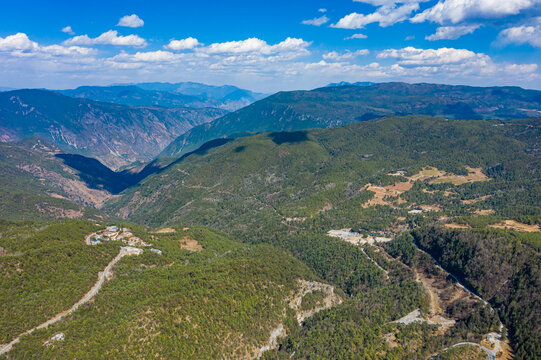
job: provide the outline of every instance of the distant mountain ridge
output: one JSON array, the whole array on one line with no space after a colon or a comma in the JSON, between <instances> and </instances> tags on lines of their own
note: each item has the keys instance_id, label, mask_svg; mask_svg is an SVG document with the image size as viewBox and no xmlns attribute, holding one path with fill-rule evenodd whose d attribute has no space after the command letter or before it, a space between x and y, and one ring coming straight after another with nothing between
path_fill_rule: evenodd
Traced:
<instances>
[{"instance_id":1,"label":"distant mountain ridge","mask_svg":"<svg viewBox=\"0 0 541 360\"><path fill-rule=\"evenodd\" d=\"M288 131L339 126L389 115L426 115L460 119L507 119L537 116L541 113L541 91L527 90L517 87L477 87L430 84L383 83L367 86L350 85L325 87L309 91L280 92L207 124L200 125L183 134L172 142L161 154L161 156L179 156L195 149L207 141L218 138L268 131Z\"/></svg>"},{"instance_id":2,"label":"distant mountain ridge","mask_svg":"<svg viewBox=\"0 0 541 360\"><path fill-rule=\"evenodd\" d=\"M0 93L0 141L17 141L30 136L38 136L59 147L66 152L79 154L96 158L109 167L115 169L137 162L150 161L174 139L192 127L202 124L224 115L228 112L222 109L208 108L195 109L189 108L168 108L153 106L128 106L83 99L76 99L55 92L43 90L17 90Z\"/></svg>"},{"instance_id":3,"label":"distant mountain ridge","mask_svg":"<svg viewBox=\"0 0 541 360\"><path fill-rule=\"evenodd\" d=\"M157 83L121 84L106 86L83 86L69 90L58 90L58 92L70 97L81 98L126 105L141 106L184 107L196 108L213 107L233 111L243 107L263 98L267 95L229 85L215 86L191 82L171 83Z\"/></svg>"},{"instance_id":4,"label":"distant mountain ridge","mask_svg":"<svg viewBox=\"0 0 541 360\"><path fill-rule=\"evenodd\" d=\"M327 87L349 86L371 86L379 83L371 82L358 82L350 83L352 82L340 81L342 82L332 83L328 84Z\"/></svg>"}]
</instances>

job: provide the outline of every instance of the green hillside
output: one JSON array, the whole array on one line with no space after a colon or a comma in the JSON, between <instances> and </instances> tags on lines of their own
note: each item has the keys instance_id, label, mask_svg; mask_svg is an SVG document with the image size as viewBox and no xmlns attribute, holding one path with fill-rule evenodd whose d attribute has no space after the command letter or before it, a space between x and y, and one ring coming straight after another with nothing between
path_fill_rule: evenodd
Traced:
<instances>
[{"instance_id":1,"label":"green hillside","mask_svg":"<svg viewBox=\"0 0 541 360\"><path fill-rule=\"evenodd\" d=\"M159 233L131 224L125 224L138 236L163 252L157 255L146 248L142 255L124 257L116 266L111 279L107 281L94 300L56 324L23 337L9 354L10 359L24 358L31 354L39 354L40 358L91 358L95 359L124 358L215 358L219 357L252 358L265 343L273 328L286 320L287 298L298 289L297 279L313 280L314 276L304 265L282 251L267 245L252 246L229 240L225 235L201 227L169 233ZM11 281L3 283L2 302L10 305L3 307L2 342L6 342L22 331L67 308L90 287L97 274L119 249L120 241L91 246L84 244L84 236L100 228L92 223L65 222L45 226L44 230L32 230L40 224L3 224L1 243L13 256L0 257L1 263ZM65 334L65 339L61 342L44 345L47 340L57 333ZM186 241L197 244L199 251L185 250L182 245ZM29 232L31 237L15 244L13 239ZM39 296L31 302L26 297L35 291ZM40 317L33 310L32 306L39 306ZM55 265L57 270L51 274L50 267ZM85 280L74 283L77 276ZM39 256L40 252L47 253L49 257ZM22 276L15 276L20 267Z\"/></svg>"},{"instance_id":2,"label":"green hillside","mask_svg":"<svg viewBox=\"0 0 541 360\"><path fill-rule=\"evenodd\" d=\"M273 131L290 131L314 128L325 128L344 125L388 115L426 115L460 119L511 119L538 115L537 111L541 106L541 92L534 90L526 90L516 87L476 87L427 84L384 83L368 86L347 86L329 87L306 91L280 92L207 124L195 127L175 140L162 152L161 156L178 156L194 150L207 141L217 138L235 136L239 134Z\"/></svg>"},{"instance_id":3,"label":"green hillside","mask_svg":"<svg viewBox=\"0 0 541 360\"><path fill-rule=\"evenodd\" d=\"M475 353L475 349L449 348L463 342L485 344L489 335L503 336L500 351L512 352L518 360L534 358L540 353L537 335L541 320L534 310L540 300L536 278L541 260L540 158L541 119L505 120L458 120L425 116L385 117L328 129L265 133L234 139L218 139L178 159L162 159L157 170L107 202L102 210L111 217L120 217L132 223L116 224L149 245L135 244L143 253L123 256L111 269L99 292L88 302L49 327L22 336L8 353L10 359L33 357L48 358L184 358L279 359L291 358L426 359L435 354L449 357ZM83 237L108 225L70 221L58 223L5 223L0 231L0 263L15 282L2 293L15 316L7 317L5 343L62 308L66 311L96 279L97 273L126 243L117 239L86 246ZM35 160L67 172L66 163L83 167L86 160L41 156ZM40 295L40 289L59 289L33 298L26 309L20 307L29 297L17 289L26 288ZM13 168L25 159L12 156L30 147L25 146L6 157ZM356 240L327 235L330 230L352 234ZM48 276L42 273L58 262L60 271ZM457 279L487 302L456 285ZM67 294L64 302L54 301L63 291ZM441 268L418 246L436 258ZM62 275L74 268L71 277ZM103 181L98 176L87 181ZM107 173L100 165L96 171Z\"/></svg>"},{"instance_id":4,"label":"green hillside","mask_svg":"<svg viewBox=\"0 0 541 360\"><path fill-rule=\"evenodd\" d=\"M458 339L479 341L483 335L498 328L493 313L467 305L449 304L443 314L456 318L457 324L442 337L431 335L430 328L404 328L393 336L428 337L423 347L402 345L391 351L381 342L386 323L422 305L422 297L416 299L414 276L405 272L392 275L392 268L400 265L372 254L389 273L389 280L383 280L371 266L365 267L366 256L342 240L332 240L324 234L331 229L352 228L364 236L374 233L378 236L396 237L404 230L435 224L439 226L468 226L483 229L506 220L536 227L541 223L538 149L540 145L539 119L500 121L471 121L412 116L383 118L330 129L279 133L266 133L238 139L188 156L161 173L151 176L107 205L108 211L138 222L156 225L203 224L220 229L250 243L269 243L287 250L304 262L319 276L342 289L350 300L343 305L310 321L310 326L292 332L276 356L298 352L299 357L341 358L349 345L367 351L358 353L360 358L378 358L375 354L383 352L394 358L424 358ZM527 319L519 311L508 316L505 309L511 299L502 295L488 299L497 308L510 332L513 347L534 341L534 332L518 330ZM410 258L401 255L404 250L398 241L399 251L391 247L387 251L418 271L411 259L417 256L413 247L408 252ZM383 310L375 319L373 313L361 315L356 311L364 306L386 303ZM540 350L535 346L523 351L517 349L517 358L527 359ZM375 331L369 341L355 330L365 325ZM525 284L515 282L511 290L523 293ZM540 232L530 235L532 243L541 243ZM488 270L499 266L498 262L484 261ZM322 338L322 330L330 327L337 330ZM541 320L536 317L530 320L537 327ZM539 262L539 254L533 253L532 261ZM390 191L404 189L378 195L379 190ZM428 265L426 258L415 263ZM352 319L358 319L355 326L350 328ZM534 291L531 298L538 299L538 293ZM474 313L461 313L469 308Z\"/></svg>"}]
</instances>

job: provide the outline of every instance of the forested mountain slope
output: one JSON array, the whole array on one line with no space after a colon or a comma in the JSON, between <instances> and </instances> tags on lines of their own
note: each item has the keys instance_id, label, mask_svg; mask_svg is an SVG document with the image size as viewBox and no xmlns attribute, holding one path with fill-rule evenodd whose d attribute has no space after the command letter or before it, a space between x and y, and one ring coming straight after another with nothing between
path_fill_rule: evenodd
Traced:
<instances>
[{"instance_id":1,"label":"forested mountain slope","mask_svg":"<svg viewBox=\"0 0 541 360\"><path fill-rule=\"evenodd\" d=\"M461 119L508 119L539 115L541 110L541 92L514 87L477 87L428 84L382 83L368 86L345 86L329 87L306 91L280 92L228 115L214 122L196 127L184 134L174 141L162 152L162 156L177 156L193 150L209 140L241 134L271 131L287 131L338 126L388 115L427 115Z\"/></svg>"},{"instance_id":2,"label":"forested mountain slope","mask_svg":"<svg viewBox=\"0 0 541 360\"><path fill-rule=\"evenodd\" d=\"M532 358L540 350L536 343L535 331L525 330L538 328L540 319L518 311L509 293L525 294L534 306L539 300L539 292L529 292L524 282L512 280L524 271L516 261L507 287L493 287L486 291L476 286L471 289L480 292L497 312L488 311L478 300L476 306L462 294L461 303L448 302L455 297L445 293L437 294L445 307L437 313L456 322L443 334L428 327L409 325L399 330L387 324L417 307L424 313L436 313L427 309L426 298L420 297L417 285L436 273L428 258L417 255L411 239L401 235L426 226L487 230L510 227L533 233L521 239L533 247L541 244L540 171L541 119L509 120L458 120L420 116L382 118L324 130L266 133L222 142L178 161L164 171L149 177L107 204L107 211L134 221L155 225L202 224L218 228L250 243L269 243L287 250L304 262L320 277L343 290L349 296L344 304L311 320L305 328L294 330L283 342L276 356L340 358L352 343L361 358L380 358L375 354L386 354L392 358L425 358L459 341L479 342L488 332L498 332L498 313L509 332L518 359ZM353 229L357 243L328 238L326 232L339 229ZM387 336L401 337L397 347L386 347ZM367 253L383 269L383 273L367 265ZM536 268L541 261L538 251L527 255ZM379 303L385 309L375 315L358 309L373 309ZM486 260L482 265L488 269L502 262ZM425 338L419 347L406 340ZM376 241L391 241L385 251ZM452 272L457 270L442 260L442 265ZM498 230L507 236L517 230ZM522 327L529 321L534 328ZM444 275L440 283L451 280Z\"/></svg>"},{"instance_id":3,"label":"forested mountain slope","mask_svg":"<svg viewBox=\"0 0 541 360\"><path fill-rule=\"evenodd\" d=\"M0 141L16 141L31 136L38 136L58 146L66 152L75 153L96 158L108 166L115 169L138 161L142 162L151 160L165 148L172 140L192 127L208 122L225 114L225 110L210 108L199 109L181 108L165 108L153 106L141 106L135 107L71 98L54 92L41 90L18 90L0 93Z\"/></svg>"},{"instance_id":4,"label":"forested mountain slope","mask_svg":"<svg viewBox=\"0 0 541 360\"><path fill-rule=\"evenodd\" d=\"M119 261L94 298L72 314L66 314L64 320L21 337L7 355L11 360L38 355L41 359L74 358L86 357L94 359L127 358L185 358L199 359L218 358L253 359L268 342L273 329L295 321L295 311L289 307L288 299L298 295L302 300L306 294L296 295L304 283L322 286L307 267L283 251L267 245L248 245L233 241L223 234L201 227L157 231L132 224L121 224L160 253L141 245ZM0 321L0 343L5 344L20 334L67 309L87 292L98 275L125 244L121 240L103 242L96 245L85 244L85 236L104 228L105 224L77 221L65 221L57 223L0 223L0 246L8 255L0 257L0 267L3 278L0 294L2 317Z\"/></svg>"}]
</instances>

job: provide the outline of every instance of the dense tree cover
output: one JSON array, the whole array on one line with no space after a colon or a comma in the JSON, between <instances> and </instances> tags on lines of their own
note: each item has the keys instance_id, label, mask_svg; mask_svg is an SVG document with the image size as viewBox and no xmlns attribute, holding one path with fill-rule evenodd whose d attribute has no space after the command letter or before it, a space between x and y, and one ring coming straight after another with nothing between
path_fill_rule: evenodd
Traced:
<instances>
[{"instance_id":1,"label":"dense tree cover","mask_svg":"<svg viewBox=\"0 0 541 360\"><path fill-rule=\"evenodd\" d=\"M530 235L523 235L517 232L494 230L446 230L436 227L427 227L413 231L415 241L434 256L444 267L468 284L478 293L497 307L502 319L509 327L517 359L529 359L541 357L541 315L537 310L541 308L541 260L539 249L531 245ZM538 232L534 236L539 240L540 236Z\"/></svg>"},{"instance_id":2,"label":"dense tree cover","mask_svg":"<svg viewBox=\"0 0 541 360\"><path fill-rule=\"evenodd\" d=\"M55 223L13 222L1 221L0 226L0 247L4 248L5 254L0 257L0 343L7 343L20 334L69 308L88 291L97 279L98 274L118 252L118 247L109 244L99 247L90 247L84 244L84 236L96 230L95 224L83 221L67 221Z\"/></svg>"},{"instance_id":3,"label":"dense tree cover","mask_svg":"<svg viewBox=\"0 0 541 360\"><path fill-rule=\"evenodd\" d=\"M289 358L293 353L302 358L351 358L422 359L460 340L478 341L483 334L494 329L497 318L483 307L459 306L450 310L459 319L451 331L438 335L432 326L417 324L402 326L391 322L419 307L426 313L429 300L409 267L420 261L410 236L406 232L384 248L400 261L389 259L368 247L364 249L324 235L329 229L352 228L366 235L378 231L390 236L407 228L427 227L445 217L480 228L505 218L539 224L539 160L531 151L539 147L539 120L511 121L500 127L496 121L460 121L417 117L385 118L339 128L293 133L263 134L242 138L187 156L149 178L108 204L107 211L146 225L188 226L195 229L185 234L197 239L205 249L201 254L179 251L178 242L185 233L150 235L144 227L133 227L144 237L154 237L151 242L165 252L161 257L147 252L141 257L123 259L113 280L106 285L95 302L61 325L26 338L13 353L21 357L29 356L49 337L62 330L68 335L64 343L46 348L47 357L84 357L87 352L95 357L122 357L121 348L128 356L146 358L161 350L164 357L213 357L218 354L234 357L263 343L286 311L287 337L279 340L280 346L265 357ZM388 199L392 205L363 206L375 193L361 189L368 183L384 186L403 181L406 177L386 175L402 169L408 177L428 166L457 174L467 174L466 166L482 168L491 181L458 185L417 182L400 199ZM284 298L293 287L295 276L318 278L335 286L345 303L309 318L301 328L290 311L285 309ZM499 311L506 325L529 318L516 307L524 294L519 293L508 313ZM407 213L413 206L440 205L441 211L419 215ZM452 271L465 270L473 265L463 260ZM197 224L210 226L228 235L193 227ZM492 215L476 216L474 210L494 210ZM392 347L385 337L390 333L399 340ZM516 261L498 251L499 262ZM540 243L533 237L522 237L524 244ZM461 241L450 244L460 252ZM466 278L476 291L483 289ZM483 198L467 205L462 201ZM230 242L227 237L239 239L242 243ZM521 329L527 337L531 328ZM96 352L103 346L110 352Z\"/></svg>"},{"instance_id":4,"label":"dense tree cover","mask_svg":"<svg viewBox=\"0 0 541 360\"><path fill-rule=\"evenodd\" d=\"M359 205L372 195L360 190L367 182L383 186L404 179L385 175L401 169L411 176L428 165L457 174L465 172L465 166L482 167L492 181L459 185L431 184L418 185L404 196L407 204L396 204L399 209L413 203L441 203L449 214L455 216L476 209L492 208L498 216L520 219L526 217L538 222L541 215L539 183L539 159L529 154L530 149L538 147L539 128L535 126L539 120L505 122L505 126L495 126L499 122L481 121L462 121L414 116L402 118L384 118L331 129L307 131L304 139L276 144L270 135L264 134L238 139L204 153L191 155L163 172L147 179L140 185L125 192L124 196L114 200L107 207L111 213L121 214L135 221L156 225L177 222L199 223L246 233L258 231L264 222L257 219L260 215L267 221L279 222L286 218L318 218L313 221L325 221L325 216L330 209L336 210L331 221L336 227L347 222L349 226L363 228L358 219L375 219L370 209L362 209ZM484 201L465 206L460 201L490 195ZM379 229L388 225L389 216L381 216ZM503 164L508 171L491 171ZM450 185L453 194L447 197L444 192ZM396 208L390 215L397 216L401 213ZM433 195L422 190L437 191Z\"/></svg>"},{"instance_id":5,"label":"dense tree cover","mask_svg":"<svg viewBox=\"0 0 541 360\"><path fill-rule=\"evenodd\" d=\"M161 250L164 254L158 255L146 250L141 256L124 257L116 267L113 279L105 284L97 297L63 322L25 337L9 354L14 359L36 356L42 358L78 358L99 359L122 358L187 358L254 357L267 340L271 332L282 320L287 305L286 298L298 287L296 279L315 279L310 271L301 263L280 250L268 245L248 245L232 241L222 234L203 228L196 228L171 234L150 234L140 227L132 226L134 232ZM197 241L204 249L200 252L191 252L180 248L181 241L187 238ZM65 340L45 347L43 342L59 332L65 333Z\"/></svg>"},{"instance_id":6,"label":"dense tree cover","mask_svg":"<svg viewBox=\"0 0 541 360\"><path fill-rule=\"evenodd\" d=\"M462 121L413 116L402 118L386 118L325 130L306 131L291 137L262 134L231 141L220 147L186 157L167 170L149 178L108 205L108 211L122 214L133 220L149 224L204 224L218 228L250 243L268 242L285 249L304 262L319 276L342 289L350 300L365 296L396 280L386 280L378 269L355 247L322 235L331 229L352 228L365 234L377 231L394 232L396 228L425 226L438 221L441 216L482 226L508 218L536 224L540 222L540 160L532 154L532 149L539 148L539 119L508 121L503 126L497 121ZM405 177L386 175L401 169L408 177L428 166L456 174L467 174L466 166L482 169L491 181L461 184L418 182L402 196L403 202L392 200L393 206L381 205L366 208L361 205L373 196L373 192L360 190L368 183L384 186L405 180ZM456 327L456 333L450 333L427 345L420 353L428 356L453 339L479 338L483 329L475 316L469 320L464 317ZM415 252L410 239L405 235L389 245L387 250L409 265L415 261ZM377 299L384 304L416 284L407 278L397 288ZM439 205L442 211L420 215L408 214L410 206ZM335 336L321 342L321 348L309 347L305 354L326 357L323 346L329 346ZM331 323L323 328L349 326L346 316L321 321ZM338 337L344 341L354 341L359 333L343 331ZM315 341L321 337L321 332L308 333L304 327L301 337ZM492 209L493 215L474 216L474 211ZM398 358L414 348L401 347L396 350ZM479 315L480 322L493 323L485 315ZM343 306L322 314L344 311ZM386 313L384 319L393 319L392 313ZM408 304L422 305L419 299ZM505 323L509 323L509 317L502 316ZM417 297L405 295L404 299Z\"/></svg>"}]
</instances>

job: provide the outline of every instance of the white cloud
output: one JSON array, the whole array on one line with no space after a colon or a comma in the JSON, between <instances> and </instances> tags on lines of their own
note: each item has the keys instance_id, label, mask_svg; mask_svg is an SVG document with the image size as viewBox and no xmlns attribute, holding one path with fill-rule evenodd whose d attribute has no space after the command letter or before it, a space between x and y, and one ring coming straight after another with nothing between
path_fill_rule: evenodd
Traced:
<instances>
[{"instance_id":1,"label":"white cloud","mask_svg":"<svg viewBox=\"0 0 541 360\"><path fill-rule=\"evenodd\" d=\"M70 35L74 35L76 33L72 30L71 26L65 26L65 27L61 29L61 31Z\"/></svg>"},{"instance_id":2,"label":"white cloud","mask_svg":"<svg viewBox=\"0 0 541 360\"><path fill-rule=\"evenodd\" d=\"M303 19L302 24L307 25L320 26L328 22L329 20L329 18L327 16L323 15L324 16L314 18L309 20L304 20Z\"/></svg>"},{"instance_id":3,"label":"white cloud","mask_svg":"<svg viewBox=\"0 0 541 360\"><path fill-rule=\"evenodd\" d=\"M189 37L184 39L178 40L171 40L168 45L165 45L164 48L167 48L173 50L181 50L192 49L202 44L198 41L198 39L191 37Z\"/></svg>"},{"instance_id":4,"label":"white cloud","mask_svg":"<svg viewBox=\"0 0 541 360\"><path fill-rule=\"evenodd\" d=\"M220 43L213 43L206 47L200 49L200 51L209 54L235 54L252 53L269 55L270 54L291 52L301 54L309 54L308 50L306 49L311 43L307 42L302 39L288 37L286 40L274 45L270 45L263 40L256 38L251 38L239 41L232 41Z\"/></svg>"},{"instance_id":5,"label":"white cloud","mask_svg":"<svg viewBox=\"0 0 541 360\"><path fill-rule=\"evenodd\" d=\"M344 38L345 40L354 39L363 39L367 38L367 36L361 33L356 33L358 34L354 34L348 37Z\"/></svg>"},{"instance_id":6,"label":"white cloud","mask_svg":"<svg viewBox=\"0 0 541 360\"><path fill-rule=\"evenodd\" d=\"M134 54L130 54L123 52L109 59L109 61L116 62L170 62L175 61L181 58L183 56L180 54L175 54L171 52L167 51L157 50L159 51L139 52Z\"/></svg>"},{"instance_id":7,"label":"white cloud","mask_svg":"<svg viewBox=\"0 0 541 360\"><path fill-rule=\"evenodd\" d=\"M351 13L338 21L338 23L331 25L331 27L347 29L360 29L371 23L379 23L379 26L386 27L405 20L409 17L411 13L419 9L419 5L417 2L413 2L399 6L395 4L385 5L378 8L374 13L366 14Z\"/></svg>"},{"instance_id":8,"label":"white cloud","mask_svg":"<svg viewBox=\"0 0 541 360\"><path fill-rule=\"evenodd\" d=\"M403 40L408 41L415 39L415 36L411 35L408 36Z\"/></svg>"},{"instance_id":9,"label":"white cloud","mask_svg":"<svg viewBox=\"0 0 541 360\"><path fill-rule=\"evenodd\" d=\"M439 27L436 29L436 33L425 37L426 40L432 41L446 39L450 39L452 40L457 39L464 35L472 33L482 25L476 24L471 25L449 26Z\"/></svg>"},{"instance_id":10,"label":"white cloud","mask_svg":"<svg viewBox=\"0 0 541 360\"><path fill-rule=\"evenodd\" d=\"M503 45L512 44L529 44L535 47L541 47L541 24L533 26L531 25L526 25L508 28L500 32L497 42Z\"/></svg>"},{"instance_id":11,"label":"white cloud","mask_svg":"<svg viewBox=\"0 0 541 360\"><path fill-rule=\"evenodd\" d=\"M322 58L326 60L335 60L333 61L340 60L352 59L359 56L369 55L370 51L366 49L362 49L353 52L348 50L344 53L339 53L335 51L327 52L322 55Z\"/></svg>"},{"instance_id":12,"label":"white cloud","mask_svg":"<svg viewBox=\"0 0 541 360\"><path fill-rule=\"evenodd\" d=\"M490 58L486 55L482 53L478 53L465 49L446 48L432 49L420 49L412 47L406 47L401 49L388 49L381 52L376 56L379 58L392 58L398 60L398 64L403 65L431 65L454 64L474 61L483 62L487 62Z\"/></svg>"},{"instance_id":13,"label":"white cloud","mask_svg":"<svg viewBox=\"0 0 541 360\"><path fill-rule=\"evenodd\" d=\"M44 46L39 49L45 53L57 56L86 56L93 55L97 53L96 49L85 47L75 46L71 46L67 47L59 45L52 45L48 46Z\"/></svg>"},{"instance_id":14,"label":"white cloud","mask_svg":"<svg viewBox=\"0 0 541 360\"><path fill-rule=\"evenodd\" d=\"M323 8L321 8L317 10L319 11L317 12L323 13L327 12L327 9Z\"/></svg>"},{"instance_id":15,"label":"white cloud","mask_svg":"<svg viewBox=\"0 0 541 360\"><path fill-rule=\"evenodd\" d=\"M75 57L88 56L96 54L96 50L88 47L55 45L41 46L36 42L29 39L25 33L18 33L4 38L0 38L0 53L7 53L15 57L27 57L50 58L53 56L60 57Z\"/></svg>"},{"instance_id":16,"label":"white cloud","mask_svg":"<svg viewBox=\"0 0 541 360\"><path fill-rule=\"evenodd\" d=\"M532 7L533 5L541 3L541 0L440 0L437 4L414 16L410 21L417 23L428 21L434 22L442 24L447 22L456 23L469 18L495 18L518 14L522 10Z\"/></svg>"},{"instance_id":17,"label":"white cloud","mask_svg":"<svg viewBox=\"0 0 541 360\"><path fill-rule=\"evenodd\" d=\"M5 52L13 51L20 52L29 52L34 51L39 49L38 43L31 41L25 33L15 33L17 34L6 36L8 37L2 38L0 36L0 51Z\"/></svg>"},{"instance_id":18,"label":"white cloud","mask_svg":"<svg viewBox=\"0 0 541 360\"><path fill-rule=\"evenodd\" d=\"M404 4L413 3L419 3L429 1L431 0L354 0L354 2L357 2L369 4L375 6L391 6L398 3Z\"/></svg>"},{"instance_id":19,"label":"white cloud","mask_svg":"<svg viewBox=\"0 0 541 360\"><path fill-rule=\"evenodd\" d=\"M146 40L136 35L119 36L117 30L110 30L106 32L95 38L91 38L87 35L76 36L67 40L62 43L65 45L110 45L127 46L131 46L142 47L147 45Z\"/></svg>"},{"instance_id":20,"label":"white cloud","mask_svg":"<svg viewBox=\"0 0 541 360\"><path fill-rule=\"evenodd\" d=\"M131 14L133 15L128 15L121 17L117 25L118 26L128 27L135 28L141 27L144 25L144 21L135 14Z\"/></svg>"}]
</instances>

